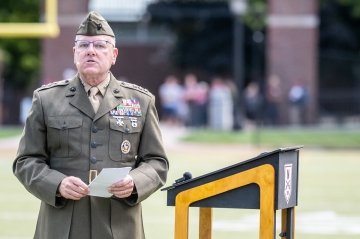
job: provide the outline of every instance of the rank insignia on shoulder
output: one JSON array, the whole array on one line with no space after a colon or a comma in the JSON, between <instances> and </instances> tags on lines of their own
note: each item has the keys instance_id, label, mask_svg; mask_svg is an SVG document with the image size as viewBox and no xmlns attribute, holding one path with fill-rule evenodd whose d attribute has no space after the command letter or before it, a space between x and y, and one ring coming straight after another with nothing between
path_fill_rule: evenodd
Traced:
<instances>
[{"instance_id":1,"label":"rank insignia on shoulder","mask_svg":"<svg viewBox=\"0 0 360 239\"><path fill-rule=\"evenodd\" d=\"M42 85L39 89L40 90L51 88L57 86L64 86L69 84L71 82L68 80L63 80L59 81L53 82L46 84Z\"/></svg>"},{"instance_id":2,"label":"rank insignia on shoulder","mask_svg":"<svg viewBox=\"0 0 360 239\"><path fill-rule=\"evenodd\" d=\"M132 98L130 99L122 99L122 103L117 106L117 107L110 111L110 115L113 116L129 116L138 117L142 116L142 114L140 104L138 99Z\"/></svg>"},{"instance_id":3,"label":"rank insignia on shoulder","mask_svg":"<svg viewBox=\"0 0 360 239\"><path fill-rule=\"evenodd\" d=\"M129 82L123 82L123 80L120 84L125 87L134 89L147 94L151 94L150 91L142 87L135 84L127 83Z\"/></svg>"}]
</instances>

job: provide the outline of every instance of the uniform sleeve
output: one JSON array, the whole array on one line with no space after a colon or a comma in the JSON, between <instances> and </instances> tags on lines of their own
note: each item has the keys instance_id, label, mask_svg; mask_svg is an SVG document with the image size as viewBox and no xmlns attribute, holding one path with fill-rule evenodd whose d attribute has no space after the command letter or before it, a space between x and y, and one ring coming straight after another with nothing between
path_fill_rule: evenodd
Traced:
<instances>
[{"instance_id":1,"label":"uniform sleeve","mask_svg":"<svg viewBox=\"0 0 360 239\"><path fill-rule=\"evenodd\" d=\"M135 184L137 192L137 197L130 197L136 200L128 200L129 204L133 204L141 202L165 184L169 167L168 162L163 145L159 124L158 115L155 106L155 98L152 97L147 111L144 125L138 152L138 160L137 167L130 172Z\"/></svg>"},{"instance_id":2,"label":"uniform sleeve","mask_svg":"<svg viewBox=\"0 0 360 239\"><path fill-rule=\"evenodd\" d=\"M66 176L60 172L50 169L48 165L48 154L46 149L47 141L47 135L43 109L42 108L41 99L38 91L35 91L33 97L32 107L31 107L18 148L17 155L13 164L13 172L18 179L28 191L41 200L55 207L60 207L64 206L65 200L56 200L56 192L59 184Z\"/></svg>"}]
</instances>

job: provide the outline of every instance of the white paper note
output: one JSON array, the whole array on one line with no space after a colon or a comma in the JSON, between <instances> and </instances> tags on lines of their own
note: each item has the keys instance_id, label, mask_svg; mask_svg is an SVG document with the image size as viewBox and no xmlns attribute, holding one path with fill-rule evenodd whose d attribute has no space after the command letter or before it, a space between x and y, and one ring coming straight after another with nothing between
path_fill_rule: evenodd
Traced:
<instances>
[{"instance_id":1,"label":"white paper note","mask_svg":"<svg viewBox=\"0 0 360 239\"><path fill-rule=\"evenodd\" d=\"M114 183L126 177L130 171L131 167L124 167L122 168L104 168L100 173L89 185L89 196L106 197L110 197L113 195L112 194L108 192L108 188Z\"/></svg>"}]
</instances>

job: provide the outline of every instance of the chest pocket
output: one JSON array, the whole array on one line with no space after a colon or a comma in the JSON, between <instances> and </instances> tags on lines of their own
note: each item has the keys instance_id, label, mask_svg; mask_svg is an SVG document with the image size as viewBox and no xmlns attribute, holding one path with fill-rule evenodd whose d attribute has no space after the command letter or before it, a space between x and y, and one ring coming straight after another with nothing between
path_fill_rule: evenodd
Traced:
<instances>
[{"instance_id":1,"label":"chest pocket","mask_svg":"<svg viewBox=\"0 0 360 239\"><path fill-rule=\"evenodd\" d=\"M135 162L135 157L137 154L139 144L143 125L140 117L132 117L124 116L122 117L111 117L110 120L109 146L109 154L110 158L114 161L131 162Z\"/></svg>"},{"instance_id":2,"label":"chest pocket","mask_svg":"<svg viewBox=\"0 0 360 239\"><path fill-rule=\"evenodd\" d=\"M82 123L82 118L77 116L52 116L48 117L48 121L47 136L48 146L51 156L58 157L73 157L79 155L81 152L81 137Z\"/></svg>"}]
</instances>

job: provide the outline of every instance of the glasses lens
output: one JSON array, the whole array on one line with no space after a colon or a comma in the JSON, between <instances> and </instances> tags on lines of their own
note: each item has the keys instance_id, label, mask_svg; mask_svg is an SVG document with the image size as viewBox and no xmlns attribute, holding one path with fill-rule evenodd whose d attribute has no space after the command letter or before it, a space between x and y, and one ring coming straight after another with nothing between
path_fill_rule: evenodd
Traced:
<instances>
[{"instance_id":1,"label":"glasses lens","mask_svg":"<svg viewBox=\"0 0 360 239\"><path fill-rule=\"evenodd\" d=\"M77 48L80 50L84 50L88 48L90 44L90 42L88 41L76 41L77 45Z\"/></svg>"},{"instance_id":2,"label":"glasses lens","mask_svg":"<svg viewBox=\"0 0 360 239\"><path fill-rule=\"evenodd\" d=\"M106 47L107 42L104 40L97 40L99 41L94 41L93 44L94 48L98 50L102 50L106 49L107 45Z\"/></svg>"}]
</instances>

